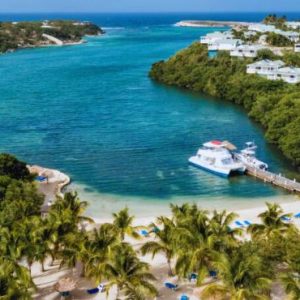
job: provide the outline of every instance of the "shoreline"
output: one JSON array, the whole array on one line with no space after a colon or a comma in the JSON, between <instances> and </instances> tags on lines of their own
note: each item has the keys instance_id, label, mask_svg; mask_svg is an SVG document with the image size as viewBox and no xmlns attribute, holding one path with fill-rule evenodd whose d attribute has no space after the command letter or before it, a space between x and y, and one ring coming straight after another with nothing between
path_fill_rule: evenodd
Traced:
<instances>
[{"instance_id":1,"label":"shoreline","mask_svg":"<svg viewBox=\"0 0 300 300\"><path fill-rule=\"evenodd\" d=\"M235 27L239 26L242 27L246 27L250 25L255 23L256 22L252 22L232 21L223 21L203 20L183 20L176 23L175 22L175 26L180 27Z\"/></svg>"},{"instance_id":2,"label":"shoreline","mask_svg":"<svg viewBox=\"0 0 300 300\"><path fill-rule=\"evenodd\" d=\"M63 197L64 193L63 192L64 188L71 183L71 178L66 174L59 171L59 170L47 168L36 165L26 165L31 174L35 174L41 178L41 180L36 181L38 188L39 192L41 192L45 197L44 203L41 208L42 212L47 212L50 206L53 202L55 200L56 196Z\"/></svg>"},{"instance_id":3,"label":"shoreline","mask_svg":"<svg viewBox=\"0 0 300 300\"><path fill-rule=\"evenodd\" d=\"M20 50L27 50L47 48L53 48L60 47L73 46L86 44L89 42L83 38L79 41L75 41L73 42L71 41L63 42L63 44L57 44L53 43L43 44L43 43L36 45L31 45L21 46L15 49L8 49L8 50L4 52L0 52L0 55L6 55L4 54L14 53ZM98 37L104 35L104 33L100 33L96 35L85 35L84 37L92 38L93 37Z\"/></svg>"}]
</instances>

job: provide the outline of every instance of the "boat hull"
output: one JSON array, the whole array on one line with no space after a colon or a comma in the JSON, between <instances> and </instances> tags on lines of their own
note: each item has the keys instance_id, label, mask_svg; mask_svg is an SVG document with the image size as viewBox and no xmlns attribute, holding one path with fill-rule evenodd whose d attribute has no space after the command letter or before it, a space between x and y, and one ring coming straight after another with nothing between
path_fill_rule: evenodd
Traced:
<instances>
[{"instance_id":1,"label":"boat hull","mask_svg":"<svg viewBox=\"0 0 300 300\"><path fill-rule=\"evenodd\" d=\"M240 174L244 174L245 170L245 168L233 169L235 170L230 169L218 168L214 166L209 165L209 166L202 163L195 157L191 157L189 160L189 163L194 166L198 168L206 171L215 175L225 178L227 178L232 175L237 173Z\"/></svg>"}]
</instances>

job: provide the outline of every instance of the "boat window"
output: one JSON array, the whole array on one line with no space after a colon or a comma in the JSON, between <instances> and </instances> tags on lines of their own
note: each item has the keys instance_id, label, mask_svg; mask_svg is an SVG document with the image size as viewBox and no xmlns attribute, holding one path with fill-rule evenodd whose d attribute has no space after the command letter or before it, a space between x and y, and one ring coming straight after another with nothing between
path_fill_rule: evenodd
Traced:
<instances>
[{"instance_id":1,"label":"boat window","mask_svg":"<svg viewBox=\"0 0 300 300\"><path fill-rule=\"evenodd\" d=\"M228 165L233 163L232 158L226 158L221 160L224 165Z\"/></svg>"}]
</instances>

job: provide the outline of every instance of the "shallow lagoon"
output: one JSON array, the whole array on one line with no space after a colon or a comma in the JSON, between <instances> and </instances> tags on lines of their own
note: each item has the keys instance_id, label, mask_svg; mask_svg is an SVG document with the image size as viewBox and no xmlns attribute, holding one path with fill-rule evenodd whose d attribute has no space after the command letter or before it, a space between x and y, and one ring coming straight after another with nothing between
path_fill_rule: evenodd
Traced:
<instances>
[{"instance_id":1,"label":"shallow lagoon","mask_svg":"<svg viewBox=\"0 0 300 300\"><path fill-rule=\"evenodd\" d=\"M227 207L264 202L274 197L278 199L286 194L281 190L245 176L223 179L187 165L187 158L195 153L202 142L211 139L228 139L241 148L246 141L255 140L259 147L258 156L269 164L272 170L286 174L292 171L277 151L265 143L261 128L249 120L242 109L229 103L174 88L162 86L151 81L147 75L152 63L165 58L194 41L202 34L216 29L180 28L169 25L136 25L109 27L105 36L92 38L84 45L60 48L56 47L21 51L0 57L0 151L11 152L31 163L59 169L69 174L74 182L71 188L79 190L82 196L91 202L90 213L96 216L106 214L126 204L151 210L158 210L159 203L179 202L191 200L197 202Z\"/></svg>"}]
</instances>

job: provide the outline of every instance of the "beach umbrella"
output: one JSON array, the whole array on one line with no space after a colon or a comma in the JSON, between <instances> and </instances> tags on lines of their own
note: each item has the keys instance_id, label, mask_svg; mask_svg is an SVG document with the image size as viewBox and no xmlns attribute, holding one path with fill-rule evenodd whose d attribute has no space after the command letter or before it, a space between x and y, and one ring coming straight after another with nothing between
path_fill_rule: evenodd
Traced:
<instances>
[{"instance_id":1,"label":"beach umbrella","mask_svg":"<svg viewBox=\"0 0 300 300\"><path fill-rule=\"evenodd\" d=\"M55 290L59 292L63 298L64 297L69 296L69 293L76 288L76 282L73 278L69 277L62 277L55 285Z\"/></svg>"}]
</instances>

